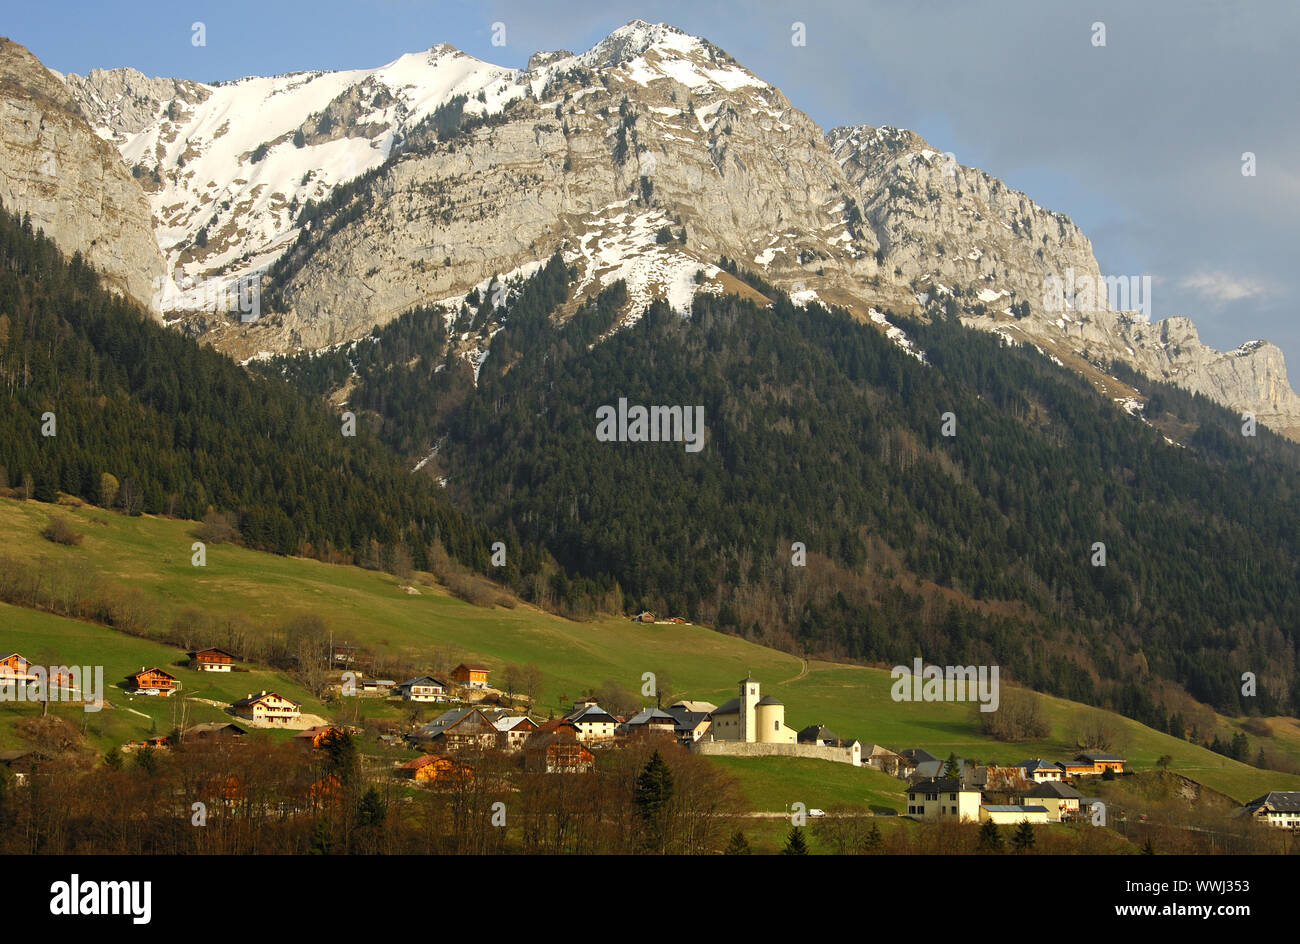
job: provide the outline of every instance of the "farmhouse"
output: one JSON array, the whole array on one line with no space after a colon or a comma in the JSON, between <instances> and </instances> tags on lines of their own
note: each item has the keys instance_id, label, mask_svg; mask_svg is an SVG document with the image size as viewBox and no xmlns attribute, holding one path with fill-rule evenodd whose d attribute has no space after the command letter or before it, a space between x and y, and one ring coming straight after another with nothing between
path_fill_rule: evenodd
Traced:
<instances>
[{"instance_id":1,"label":"farmhouse","mask_svg":"<svg viewBox=\"0 0 1300 944\"><path fill-rule=\"evenodd\" d=\"M416 741L430 744L443 752L453 752L467 748L490 749L496 745L499 731L483 711L475 707L462 707L447 710L418 730L413 737Z\"/></svg>"},{"instance_id":2,"label":"farmhouse","mask_svg":"<svg viewBox=\"0 0 1300 944\"><path fill-rule=\"evenodd\" d=\"M923 821L954 820L961 822L974 822L978 820L981 797L980 791L967 788L957 778L938 778L919 782L910 786L907 791L907 816Z\"/></svg>"},{"instance_id":3,"label":"farmhouse","mask_svg":"<svg viewBox=\"0 0 1300 944\"><path fill-rule=\"evenodd\" d=\"M157 667L143 668L138 672L128 676L135 694L168 696L181 687L175 676Z\"/></svg>"},{"instance_id":4,"label":"farmhouse","mask_svg":"<svg viewBox=\"0 0 1300 944\"><path fill-rule=\"evenodd\" d=\"M899 771L906 764L900 755L878 744L871 744L863 747L861 752L862 764L892 776L900 776Z\"/></svg>"},{"instance_id":5,"label":"farmhouse","mask_svg":"<svg viewBox=\"0 0 1300 944\"><path fill-rule=\"evenodd\" d=\"M444 683L428 675L414 678L401 683L396 686L397 693L401 695L402 699L407 701L428 703L443 700L446 688Z\"/></svg>"},{"instance_id":6,"label":"farmhouse","mask_svg":"<svg viewBox=\"0 0 1300 944\"><path fill-rule=\"evenodd\" d=\"M512 716L505 713L493 720L493 725L498 730L497 745L499 749L513 752L521 749L529 736L538 729L538 724L526 716Z\"/></svg>"},{"instance_id":7,"label":"farmhouse","mask_svg":"<svg viewBox=\"0 0 1300 944\"><path fill-rule=\"evenodd\" d=\"M595 769L595 756L578 738L576 728L569 722L558 719L542 726L529 737L523 748L525 769L532 772L557 773L588 773Z\"/></svg>"},{"instance_id":8,"label":"farmhouse","mask_svg":"<svg viewBox=\"0 0 1300 944\"><path fill-rule=\"evenodd\" d=\"M451 674L453 681L467 688L474 689L485 689L489 686L487 681L488 669L483 665L461 663L454 668Z\"/></svg>"},{"instance_id":9,"label":"farmhouse","mask_svg":"<svg viewBox=\"0 0 1300 944\"><path fill-rule=\"evenodd\" d=\"M234 656L230 653L217 647L193 651L188 653L191 668L197 671L210 672L232 672Z\"/></svg>"},{"instance_id":10,"label":"farmhouse","mask_svg":"<svg viewBox=\"0 0 1300 944\"><path fill-rule=\"evenodd\" d=\"M1033 759L1023 761L1014 765L1024 771L1024 779L1039 783L1062 779L1064 773L1058 764L1046 762L1041 759Z\"/></svg>"},{"instance_id":11,"label":"farmhouse","mask_svg":"<svg viewBox=\"0 0 1300 944\"><path fill-rule=\"evenodd\" d=\"M266 724L287 726L291 722L298 720L301 714L299 703L273 692L263 691L257 695L248 694L245 698L234 702L232 706L236 715L252 721Z\"/></svg>"},{"instance_id":12,"label":"farmhouse","mask_svg":"<svg viewBox=\"0 0 1300 944\"><path fill-rule=\"evenodd\" d=\"M576 705L574 710L565 716L565 720L572 722L577 729L579 739L585 742L606 741L614 738L618 720L604 710L597 704L585 704L581 706Z\"/></svg>"},{"instance_id":13,"label":"farmhouse","mask_svg":"<svg viewBox=\"0 0 1300 944\"><path fill-rule=\"evenodd\" d=\"M1280 829L1300 829L1300 792L1272 791L1249 802L1235 812L1233 816L1243 816L1261 824Z\"/></svg>"},{"instance_id":14,"label":"farmhouse","mask_svg":"<svg viewBox=\"0 0 1300 944\"><path fill-rule=\"evenodd\" d=\"M639 712L618 728L618 732L629 736L658 734L673 737L677 732L677 721L674 716L658 708L647 708Z\"/></svg>"}]
</instances>

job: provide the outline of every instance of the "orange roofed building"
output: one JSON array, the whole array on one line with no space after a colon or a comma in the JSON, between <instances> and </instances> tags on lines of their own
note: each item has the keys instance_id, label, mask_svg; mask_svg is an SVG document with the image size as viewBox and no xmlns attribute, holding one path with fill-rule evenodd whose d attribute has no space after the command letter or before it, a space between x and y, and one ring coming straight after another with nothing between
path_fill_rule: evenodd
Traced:
<instances>
[{"instance_id":1,"label":"orange roofed building","mask_svg":"<svg viewBox=\"0 0 1300 944\"><path fill-rule=\"evenodd\" d=\"M487 682L488 670L485 666L477 664L468 664L462 663L452 670L451 676L454 681L465 687L473 689L485 689L489 686Z\"/></svg>"},{"instance_id":2,"label":"orange roofed building","mask_svg":"<svg viewBox=\"0 0 1300 944\"><path fill-rule=\"evenodd\" d=\"M0 680L13 680L21 682L36 681L35 677L30 671L30 661L15 652L0 659Z\"/></svg>"}]
</instances>

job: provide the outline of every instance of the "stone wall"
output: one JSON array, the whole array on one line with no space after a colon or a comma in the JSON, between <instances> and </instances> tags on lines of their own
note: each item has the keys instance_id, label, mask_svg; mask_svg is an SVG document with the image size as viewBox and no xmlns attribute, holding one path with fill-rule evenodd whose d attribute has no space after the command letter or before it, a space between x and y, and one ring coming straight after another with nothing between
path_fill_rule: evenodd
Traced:
<instances>
[{"instance_id":1,"label":"stone wall","mask_svg":"<svg viewBox=\"0 0 1300 944\"><path fill-rule=\"evenodd\" d=\"M851 748L806 744L789 744L702 740L693 743L692 749L695 753L707 756L736 756L751 757L774 756L790 756L824 760L861 766L860 755Z\"/></svg>"}]
</instances>

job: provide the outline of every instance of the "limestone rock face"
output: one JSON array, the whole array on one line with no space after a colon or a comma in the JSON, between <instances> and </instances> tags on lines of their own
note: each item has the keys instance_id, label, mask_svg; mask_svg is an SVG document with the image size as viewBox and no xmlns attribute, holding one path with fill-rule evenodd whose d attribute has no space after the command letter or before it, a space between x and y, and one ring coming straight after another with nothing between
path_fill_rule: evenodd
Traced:
<instances>
[{"instance_id":1,"label":"limestone rock face","mask_svg":"<svg viewBox=\"0 0 1300 944\"><path fill-rule=\"evenodd\" d=\"M640 49L623 44L591 56L607 64L598 79L576 58L553 64L540 93L514 101L501 114L502 120L397 159L373 182L368 210L305 254L286 285L290 344L310 347L346 339L421 302L456 296L485 279L526 267L562 248L583 267L585 280L595 286L624 276L642 308L653 294L665 294L724 255L785 282L814 280L855 292L876 270L874 237L865 227L855 238L845 220L845 181L817 127L773 88L700 47L668 56L659 48ZM666 249L656 239L665 226L671 239Z\"/></svg>"},{"instance_id":2,"label":"limestone rock face","mask_svg":"<svg viewBox=\"0 0 1300 944\"><path fill-rule=\"evenodd\" d=\"M1046 210L983 171L960 165L909 131L858 126L833 129L827 137L837 158L861 196L865 214L882 248L882 270L916 287L922 307L960 286L967 309L962 319L969 326L998 331L1014 330L1102 364L1116 359L1150 377L1175 384L1237 410L1254 412L1260 421L1291 436L1300 431L1300 400L1288 383L1282 352L1270 343L1256 340L1225 354L1202 343L1191 320L1174 316L1153 324L1135 307L1149 301L1149 287L1130 277L1103 276L1087 239L1066 216Z\"/></svg>"},{"instance_id":3,"label":"limestone rock face","mask_svg":"<svg viewBox=\"0 0 1300 944\"><path fill-rule=\"evenodd\" d=\"M144 193L114 148L93 133L68 88L22 46L0 37L0 199L9 211L29 215L34 226L44 231L67 254L78 252L103 273L109 285L149 307L155 288L155 279L163 274L163 261L155 240L151 210Z\"/></svg>"}]
</instances>

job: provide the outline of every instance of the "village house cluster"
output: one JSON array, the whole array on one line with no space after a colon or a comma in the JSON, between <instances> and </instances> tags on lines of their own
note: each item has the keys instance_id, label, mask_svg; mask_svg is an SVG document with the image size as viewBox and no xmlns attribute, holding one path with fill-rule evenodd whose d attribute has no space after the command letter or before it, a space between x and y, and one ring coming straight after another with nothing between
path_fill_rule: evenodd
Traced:
<instances>
[{"instance_id":1,"label":"village house cluster","mask_svg":"<svg viewBox=\"0 0 1300 944\"><path fill-rule=\"evenodd\" d=\"M923 821L951 820L960 822L1029 823L1066 822L1091 819L1100 800L1086 796L1077 788L1088 779L1124 774L1126 759L1109 753L1084 753L1067 762L1048 762L1034 758L1009 766L972 764L958 757L945 762L918 748L901 752L895 774L909 778L906 816Z\"/></svg>"},{"instance_id":2,"label":"village house cluster","mask_svg":"<svg viewBox=\"0 0 1300 944\"><path fill-rule=\"evenodd\" d=\"M420 750L418 757L394 763L393 775L427 785L456 784L474 776L466 752L495 751L522 756L524 770L545 773L589 773L595 769L597 753L639 736L672 739L701 755L789 756L824 760L877 770L906 782L906 816L925 822L1057 823L1092 819L1101 801L1080 791L1093 778L1112 778L1127 773L1124 756L1088 751L1063 762L1032 758L1010 766L982 765L951 756L946 762L918 747L895 751L878 744L843 738L819 723L796 730L786 723L784 703L762 692L759 681L748 675L737 683L737 695L719 706L704 700L679 700L665 707L646 707L625 716L605 710L594 696L579 698L563 716L542 721L515 710L514 702L490 685L487 665L461 662L442 679L423 674L399 683L346 670L338 687L342 693L451 706L405 735L380 735L381 744ZM213 722L184 726L172 735L128 742L122 750L167 749L174 739L241 738L253 727L298 729L311 724L297 701L264 689L232 702L229 712L245 723ZM1300 830L1300 792L1271 791L1238 809L1235 814L1274 828ZM127 675L125 688L133 695L169 697L183 688L177 676L155 665ZM203 674L239 671L234 655L217 647L188 651L188 668ZM17 652L0 658L0 682L26 684L35 679L31 663ZM353 730L343 725L314 725L293 735L295 742L318 749L329 736ZM333 646L332 662L345 668L355 662L355 649ZM12 767L33 757L31 750L0 753L0 764ZM653 620L648 612L635 619Z\"/></svg>"}]
</instances>

